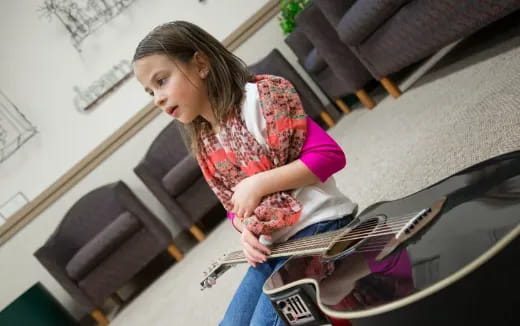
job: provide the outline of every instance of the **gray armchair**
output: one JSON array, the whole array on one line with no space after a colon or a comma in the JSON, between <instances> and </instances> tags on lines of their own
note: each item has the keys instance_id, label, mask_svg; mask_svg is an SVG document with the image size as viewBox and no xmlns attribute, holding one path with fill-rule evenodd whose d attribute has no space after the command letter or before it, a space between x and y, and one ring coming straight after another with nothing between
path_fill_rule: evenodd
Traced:
<instances>
[{"instance_id":1,"label":"gray armchair","mask_svg":"<svg viewBox=\"0 0 520 326\"><path fill-rule=\"evenodd\" d=\"M100 309L106 298L112 295L163 250L167 250L178 260L182 259L182 254L172 243L171 233L142 203L123 182L119 181L93 190L76 202L44 245L33 254L65 290L95 318L100 325L108 325L108 320Z\"/></svg>"},{"instance_id":2,"label":"gray armchair","mask_svg":"<svg viewBox=\"0 0 520 326\"><path fill-rule=\"evenodd\" d=\"M195 158L189 154L179 130L182 126L174 120L167 125L153 141L143 159L133 170L136 174L170 213L173 217L175 222L183 229L189 230L194 237L201 242L206 236L195 223L219 206L224 211L218 199L209 186L203 176L199 166Z\"/></svg>"},{"instance_id":3,"label":"gray armchair","mask_svg":"<svg viewBox=\"0 0 520 326\"><path fill-rule=\"evenodd\" d=\"M293 67L280 52L278 49L273 49L269 54L259 61L254 64L249 66L249 70L254 74L270 74L282 77L290 81L296 89L302 102L305 111L309 117L321 125L324 125L319 121L323 121L328 127L332 127L335 123L331 115L324 106L316 95Z\"/></svg>"},{"instance_id":4,"label":"gray armchair","mask_svg":"<svg viewBox=\"0 0 520 326\"><path fill-rule=\"evenodd\" d=\"M323 59L317 52L313 45L301 30L297 26L284 40L287 45L291 49L298 59L298 63L302 66L320 89L326 94L330 101L334 103L345 113L349 113L351 111L344 101L340 98L352 94L335 75Z\"/></svg>"},{"instance_id":5,"label":"gray armchair","mask_svg":"<svg viewBox=\"0 0 520 326\"><path fill-rule=\"evenodd\" d=\"M304 63L307 69L318 71L323 68L322 61L331 69L334 75L346 93L355 94L361 102L366 108L371 109L375 106L375 102L371 98L364 89L366 85L372 78L371 74L356 56L346 45L342 43L337 34L335 29L323 14L319 8L314 5L310 5L299 13L296 17L297 28L303 32L314 48L305 59Z\"/></svg>"},{"instance_id":6,"label":"gray armchair","mask_svg":"<svg viewBox=\"0 0 520 326\"><path fill-rule=\"evenodd\" d=\"M400 90L388 79L389 75L436 52L445 46L459 39L466 37L487 25L519 9L520 5L520 0L357 0L315 0L314 4L320 9L335 28L340 38L358 57L376 79L380 80L384 87L395 97L399 96Z\"/></svg>"}]
</instances>

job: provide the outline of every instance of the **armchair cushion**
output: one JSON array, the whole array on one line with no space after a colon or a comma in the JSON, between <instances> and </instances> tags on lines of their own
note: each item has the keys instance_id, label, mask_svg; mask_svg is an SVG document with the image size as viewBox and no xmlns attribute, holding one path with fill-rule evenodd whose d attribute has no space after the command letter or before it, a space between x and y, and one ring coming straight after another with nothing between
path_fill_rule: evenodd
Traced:
<instances>
[{"instance_id":1,"label":"armchair cushion","mask_svg":"<svg viewBox=\"0 0 520 326\"><path fill-rule=\"evenodd\" d=\"M316 0L312 3L319 8L326 17L326 18L334 27L338 25L340 21L349 8L357 1L362 1L360 0Z\"/></svg>"},{"instance_id":2,"label":"armchair cushion","mask_svg":"<svg viewBox=\"0 0 520 326\"><path fill-rule=\"evenodd\" d=\"M175 197L183 192L193 184L201 175L201 171L195 158L190 155L188 155L176 164L162 179L163 185L170 195Z\"/></svg>"},{"instance_id":3,"label":"armchair cushion","mask_svg":"<svg viewBox=\"0 0 520 326\"><path fill-rule=\"evenodd\" d=\"M336 26L336 29L341 40L346 44L352 46L360 44L400 8L411 0L364 0L362 1L356 1L345 14Z\"/></svg>"},{"instance_id":4,"label":"armchair cushion","mask_svg":"<svg viewBox=\"0 0 520 326\"><path fill-rule=\"evenodd\" d=\"M75 280L80 280L105 258L140 228L139 220L126 211L121 214L111 223L82 247L71 259L66 266L66 270L69 276Z\"/></svg>"},{"instance_id":5,"label":"armchair cushion","mask_svg":"<svg viewBox=\"0 0 520 326\"><path fill-rule=\"evenodd\" d=\"M308 55L312 50L314 46L308 39L305 35L300 28L296 27L285 39L285 43L289 46L296 56L301 63L305 62L305 60Z\"/></svg>"},{"instance_id":6,"label":"armchair cushion","mask_svg":"<svg viewBox=\"0 0 520 326\"><path fill-rule=\"evenodd\" d=\"M315 47L314 50L313 48L305 59L304 66L307 70L313 73L318 73L322 71L327 68L327 65L323 58L319 56Z\"/></svg>"}]
</instances>

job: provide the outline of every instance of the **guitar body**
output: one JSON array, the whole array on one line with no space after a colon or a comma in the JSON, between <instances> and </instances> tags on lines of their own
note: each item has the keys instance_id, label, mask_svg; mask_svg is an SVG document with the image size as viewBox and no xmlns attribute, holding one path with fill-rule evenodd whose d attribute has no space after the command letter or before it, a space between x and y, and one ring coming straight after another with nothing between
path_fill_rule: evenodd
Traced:
<instances>
[{"instance_id":1,"label":"guitar body","mask_svg":"<svg viewBox=\"0 0 520 326\"><path fill-rule=\"evenodd\" d=\"M480 163L410 196L397 200L378 203L366 209L345 229L345 233L335 241L340 247L324 254L292 257L265 282L264 289L289 325L321 325L325 322L313 321L310 315L318 309L335 318L348 319L354 325L520 325L520 302L518 294L520 289L520 239L520 152L514 152ZM441 201L442 206L432 220L418 232L414 233L412 225L405 224L414 214ZM384 254L396 233L404 228L412 235L389 253ZM353 233L368 237L365 239L350 240L341 246Z\"/></svg>"}]
</instances>

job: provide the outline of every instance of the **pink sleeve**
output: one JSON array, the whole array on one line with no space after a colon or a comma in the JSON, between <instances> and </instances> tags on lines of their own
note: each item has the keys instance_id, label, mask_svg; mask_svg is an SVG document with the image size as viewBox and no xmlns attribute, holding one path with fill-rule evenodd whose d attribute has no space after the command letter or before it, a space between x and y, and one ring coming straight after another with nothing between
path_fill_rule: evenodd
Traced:
<instances>
[{"instance_id":1,"label":"pink sleeve","mask_svg":"<svg viewBox=\"0 0 520 326\"><path fill-rule=\"evenodd\" d=\"M344 152L331 136L326 133L318 124L311 119L307 117L307 136L299 157L302 162L319 178L321 182L325 182L329 177L346 166L346 158Z\"/></svg>"},{"instance_id":2,"label":"pink sleeve","mask_svg":"<svg viewBox=\"0 0 520 326\"><path fill-rule=\"evenodd\" d=\"M307 118L307 136L301 152L299 158L320 180L322 182L324 182L333 174L345 167L346 163L346 158L343 151L330 135L327 134L318 124L308 117ZM232 222L234 218L234 214L231 212L227 212L227 216Z\"/></svg>"},{"instance_id":3,"label":"pink sleeve","mask_svg":"<svg viewBox=\"0 0 520 326\"><path fill-rule=\"evenodd\" d=\"M231 212L227 211L226 214L227 212L227 218L232 221L233 221L234 218L234 214Z\"/></svg>"}]
</instances>

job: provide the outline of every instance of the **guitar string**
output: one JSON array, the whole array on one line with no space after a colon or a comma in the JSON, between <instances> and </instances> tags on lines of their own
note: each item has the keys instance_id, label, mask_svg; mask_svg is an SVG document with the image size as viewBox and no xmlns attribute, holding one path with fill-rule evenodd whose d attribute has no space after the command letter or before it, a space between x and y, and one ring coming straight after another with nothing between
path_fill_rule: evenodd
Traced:
<instances>
[{"instance_id":1,"label":"guitar string","mask_svg":"<svg viewBox=\"0 0 520 326\"><path fill-rule=\"evenodd\" d=\"M381 251L387 243L387 241L381 241L379 242L369 242L365 244L360 245L354 252L355 253L371 252L376 251ZM246 260L244 255L243 257L243 252L234 252L238 254L234 259L229 259L232 260L237 260L237 259L241 260L245 262Z\"/></svg>"},{"instance_id":2,"label":"guitar string","mask_svg":"<svg viewBox=\"0 0 520 326\"><path fill-rule=\"evenodd\" d=\"M287 248L282 250L278 248L271 251L271 255L268 255L268 258L280 253L285 253L290 254L291 251L307 250L316 249L323 249L323 250L327 249L332 240L333 239L326 239L326 241L322 241L317 243L311 243L315 246L311 247L307 244L302 244L297 246L293 246L288 249ZM242 251L238 251L230 254L226 256L226 260L243 259L245 257ZM368 239L365 237L351 238L345 237L347 238L339 238L334 241L341 241L338 239L346 239L350 240L355 239ZM395 235L395 232L388 232L384 233L378 233L378 236L387 235ZM383 246L379 248L382 249L388 241L385 241L381 243Z\"/></svg>"},{"instance_id":3,"label":"guitar string","mask_svg":"<svg viewBox=\"0 0 520 326\"><path fill-rule=\"evenodd\" d=\"M337 239L333 239L332 234L336 235L341 233L342 230L338 230L318 235L309 240L309 238L299 239L294 240L303 240L295 244L293 243L286 243L271 250L271 256L278 253L289 250L314 249L318 249L327 243L327 247L323 248L325 250L332 241L342 241L349 240L366 239L366 235L370 235L370 238L377 236L388 235L394 235L397 231L387 232L389 231L377 232L373 231L378 224L376 224L379 221L375 220L373 221L363 222L369 225L371 224L375 224L374 226L361 228L356 228L352 230L357 232L348 233L343 237ZM381 225L380 227L388 230L390 227L403 226L409 222L403 223L399 221L408 218L408 217L417 215L417 213L406 216L400 217L393 217L386 219L394 221L391 223L386 223ZM226 260L241 259L245 258L245 257L242 251L237 251L229 254L226 256ZM313 244L313 248L309 248L309 244ZM366 230L371 230L367 233L362 233ZM387 240L383 243L386 244Z\"/></svg>"},{"instance_id":4,"label":"guitar string","mask_svg":"<svg viewBox=\"0 0 520 326\"><path fill-rule=\"evenodd\" d=\"M278 252L278 251L290 249L301 249L304 244L306 248L309 243L320 246L327 243L331 242L331 235L341 234L342 230L337 230L331 232L325 233L315 236L302 239L296 239L285 243L273 249ZM394 232L389 233L387 232L373 232L375 226L368 227L354 228L352 233L347 233L346 236L338 239L332 239L337 241L348 240L360 239L365 238L353 238L352 236L368 235L372 232L371 236L381 235L388 234L394 234ZM403 223L399 220L407 219L411 216L415 216L419 212L405 216L399 217L391 217L386 220L393 220L393 223L386 223L380 226L383 227L395 227L401 224L404 226L409 222ZM373 221L363 222L369 225L371 224L375 224L379 221L374 220ZM234 256L242 252L238 251L234 255L230 254L227 256ZM370 232L363 234L364 230L370 230ZM326 239L326 242L322 241Z\"/></svg>"},{"instance_id":5,"label":"guitar string","mask_svg":"<svg viewBox=\"0 0 520 326\"><path fill-rule=\"evenodd\" d=\"M362 239L368 236L372 237L389 234L394 234L398 232L394 230L387 232L392 228L398 228L406 225L408 221L405 222L401 221L394 221L394 223L385 223L380 226L381 230L375 231L378 223L371 227L366 227L361 230L353 229L357 232L348 232L345 236L335 239L330 237L326 237L326 239L318 239L318 241L315 239L306 240L302 239L304 241L298 242L295 246L294 244L278 246L272 250L300 249L304 245L312 244L320 246L331 242L332 240L337 241L342 241Z\"/></svg>"},{"instance_id":6,"label":"guitar string","mask_svg":"<svg viewBox=\"0 0 520 326\"><path fill-rule=\"evenodd\" d=\"M374 228L378 225L378 220L372 220L374 221L362 222L367 224L362 227L354 228L351 232L347 233L348 236L352 236L367 235L373 232ZM408 216L387 219L393 221L390 223L386 223L381 225L381 227L385 226L390 227L397 227L406 225L406 223L402 223L403 220L409 220L409 217L417 215L416 214L412 214ZM302 240L297 242L297 245L312 243L322 243L315 240L319 238L316 236L299 239L295 240ZM282 249L291 248L294 243L285 242L274 249ZM329 240L331 232L321 234ZM344 238L340 238L336 240L349 240ZM362 233L366 231L369 233ZM337 230L340 231L341 234L341 230Z\"/></svg>"},{"instance_id":7,"label":"guitar string","mask_svg":"<svg viewBox=\"0 0 520 326\"><path fill-rule=\"evenodd\" d=\"M275 249L277 250L291 248L296 243L299 247L301 244L316 243L322 243L318 241L325 237L329 241L331 237L333 237L345 231L341 229L334 231L328 232L313 236L301 239L290 240L277 246ZM349 236L356 235L361 235L366 229L371 231L375 228L371 225L379 222L376 220L365 222L361 222L367 224L363 227L358 227L353 229L354 232L348 233ZM397 220L407 219L410 217L416 216L419 212L419 211L408 215L396 217L391 217L387 218L387 221L391 221L395 223L386 223L385 226L395 226Z\"/></svg>"},{"instance_id":8,"label":"guitar string","mask_svg":"<svg viewBox=\"0 0 520 326\"><path fill-rule=\"evenodd\" d=\"M360 248L355 250L354 253L361 253L368 252L381 251L382 248L384 248L384 246L375 246L377 247L372 247ZM234 259L227 261L221 262L224 263L232 263L230 264L241 262L247 262L247 259L246 261L245 256L241 257L237 257ZM238 262L236 261L237 259L238 261ZM318 254L320 253L315 253Z\"/></svg>"}]
</instances>

